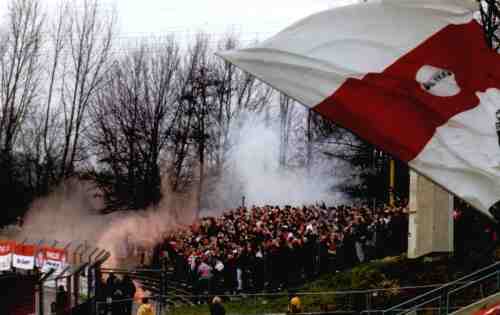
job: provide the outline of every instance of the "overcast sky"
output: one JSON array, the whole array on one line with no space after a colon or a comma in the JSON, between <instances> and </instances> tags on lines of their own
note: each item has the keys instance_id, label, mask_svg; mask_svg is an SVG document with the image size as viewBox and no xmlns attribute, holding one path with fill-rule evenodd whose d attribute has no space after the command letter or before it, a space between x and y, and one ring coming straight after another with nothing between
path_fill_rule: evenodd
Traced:
<instances>
[{"instance_id":1,"label":"overcast sky","mask_svg":"<svg viewBox=\"0 0 500 315\"><path fill-rule=\"evenodd\" d=\"M344 5L358 0L253 0L249 1L221 0L178 0L174 1L162 0L113 0L118 10L120 18L120 25L123 32L128 35L141 34L175 32L181 34L187 32L195 32L202 30L210 33L219 34L231 30L240 32L245 36L252 35L267 36L277 32L293 22L313 13L327 9L337 5Z\"/></svg>"},{"instance_id":2,"label":"overcast sky","mask_svg":"<svg viewBox=\"0 0 500 315\"><path fill-rule=\"evenodd\" d=\"M173 32L180 37L186 37L200 31L217 35L232 31L240 35L244 40L263 39L267 38L294 22L313 13L337 6L356 2L360 0L252 0L248 1L236 0L102 0L103 8L108 11L114 6L117 10L119 17L120 36L129 37L169 34ZM0 12L4 18L6 5L10 0L0 0ZM50 7L56 5L60 0L41 0Z\"/></svg>"}]
</instances>

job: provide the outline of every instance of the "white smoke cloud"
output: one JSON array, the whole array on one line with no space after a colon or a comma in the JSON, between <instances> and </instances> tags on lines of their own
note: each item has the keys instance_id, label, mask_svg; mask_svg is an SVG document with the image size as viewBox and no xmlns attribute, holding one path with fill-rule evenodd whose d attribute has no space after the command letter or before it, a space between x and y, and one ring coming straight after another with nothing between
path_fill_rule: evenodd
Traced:
<instances>
[{"instance_id":1,"label":"white smoke cloud","mask_svg":"<svg viewBox=\"0 0 500 315\"><path fill-rule=\"evenodd\" d=\"M245 116L245 121L238 132L233 132L233 147L227 155L228 164L223 177L217 185L217 192L218 200L223 200L227 208L241 205L243 195L247 205L261 205L265 204L288 205L308 205L323 201L327 204L338 204L346 201L347 197L339 191L335 191L335 187L345 179L346 166L338 162L339 167L336 172L334 166L335 161L316 159L309 172L305 167L282 168L279 164L279 151L280 141L277 123L266 123L262 117L258 116L251 119ZM293 143L290 143L290 155L299 149L295 148Z\"/></svg>"},{"instance_id":2,"label":"white smoke cloud","mask_svg":"<svg viewBox=\"0 0 500 315\"><path fill-rule=\"evenodd\" d=\"M24 223L23 230L20 236L32 240L58 240L63 242L67 242L71 240L87 240L91 242L96 240L96 238L109 222L109 218L98 214L98 210L102 205L101 201L95 196L96 190L92 187L90 183L73 180L68 180L48 196L34 201L24 218Z\"/></svg>"},{"instance_id":3,"label":"white smoke cloud","mask_svg":"<svg viewBox=\"0 0 500 315\"><path fill-rule=\"evenodd\" d=\"M102 200L97 196L97 191L90 182L74 180L68 180L48 196L35 201L25 216L22 230L14 237L19 240L27 239L31 242L42 240L49 244L57 240L62 247L70 242L86 242L91 246L105 249L111 253L111 258L105 263L109 266L117 266L121 264L119 260L129 255L129 251L138 245L149 249L160 241L164 233L183 224L189 224L194 220L194 215L190 201L184 202L185 210L175 199L173 194L167 194L160 204L155 208L151 208L141 211L121 211L103 215L98 212L103 207ZM179 207L173 209L174 204Z\"/></svg>"}]
</instances>

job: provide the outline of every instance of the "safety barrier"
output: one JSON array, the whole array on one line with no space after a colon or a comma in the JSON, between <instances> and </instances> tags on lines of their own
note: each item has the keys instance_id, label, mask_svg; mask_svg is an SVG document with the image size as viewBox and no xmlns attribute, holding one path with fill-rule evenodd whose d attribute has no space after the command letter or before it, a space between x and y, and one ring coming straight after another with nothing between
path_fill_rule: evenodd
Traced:
<instances>
[{"instance_id":1,"label":"safety barrier","mask_svg":"<svg viewBox=\"0 0 500 315\"><path fill-rule=\"evenodd\" d=\"M367 310L362 313L365 314L398 315L407 314L420 314L439 315L448 314L477 301L485 297L500 291L500 262L493 264L478 270L457 280L446 284L384 310Z\"/></svg>"},{"instance_id":2,"label":"safety barrier","mask_svg":"<svg viewBox=\"0 0 500 315\"><path fill-rule=\"evenodd\" d=\"M380 312L383 308L403 300L420 295L433 289L440 287L444 284L432 284L434 285L399 287L395 288L385 288L365 290L353 290L326 292L298 292L292 293L300 298L304 313L311 314L359 314L364 311L371 312ZM287 292L228 295L224 294L204 294L200 295L176 294L170 292L165 297L168 307L167 315L180 315L190 307L207 307L215 295L219 296L224 302L227 314L246 314L250 315L271 314L281 314L286 312L289 300L292 295ZM204 306L195 306L200 304Z\"/></svg>"}]
</instances>

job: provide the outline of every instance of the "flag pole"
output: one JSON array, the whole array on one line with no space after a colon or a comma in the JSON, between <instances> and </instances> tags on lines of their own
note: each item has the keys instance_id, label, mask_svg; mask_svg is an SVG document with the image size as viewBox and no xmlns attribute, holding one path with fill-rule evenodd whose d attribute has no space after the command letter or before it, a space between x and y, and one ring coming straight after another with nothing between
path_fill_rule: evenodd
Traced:
<instances>
[{"instance_id":1,"label":"flag pole","mask_svg":"<svg viewBox=\"0 0 500 315\"><path fill-rule=\"evenodd\" d=\"M395 186L395 163L394 159L391 158L390 163L390 172L389 177L390 175L389 182L389 204L392 206L394 206L395 200L394 196Z\"/></svg>"}]
</instances>

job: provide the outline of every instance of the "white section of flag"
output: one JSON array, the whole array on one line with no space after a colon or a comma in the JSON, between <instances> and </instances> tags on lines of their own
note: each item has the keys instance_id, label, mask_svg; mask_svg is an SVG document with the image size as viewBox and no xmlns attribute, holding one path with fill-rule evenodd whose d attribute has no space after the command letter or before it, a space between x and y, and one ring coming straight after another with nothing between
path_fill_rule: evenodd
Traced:
<instances>
[{"instance_id":1,"label":"white section of flag","mask_svg":"<svg viewBox=\"0 0 500 315\"><path fill-rule=\"evenodd\" d=\"M290 26L273 37L251 48L218 53L222 57L308 107L313 107L331 95L349 78L362 78L366 73L380 72L435 33L449 24L462 24L472 21L475 7L469 0L436 0L426 1L392 0L379 3L361 4L337 8L315 14Z\"/></svg>"},{"instance_id":2,"label":"white section of flag","mask_svg":"<svg viewBox=\"0 0 500 315\"><path fill-rule=\"evenodd\" d=\"M445 124L437 129L435 134L416 158L408 163L412 168L429 177L442 186L452 191L478 209L489 215L488 209L500 198L500 150L499 139L495 126L496 113L500 108L500 90L493 88L483 92L477 93L480 99L479 106L454 116Z\"/></svg>"}]
</instances>

